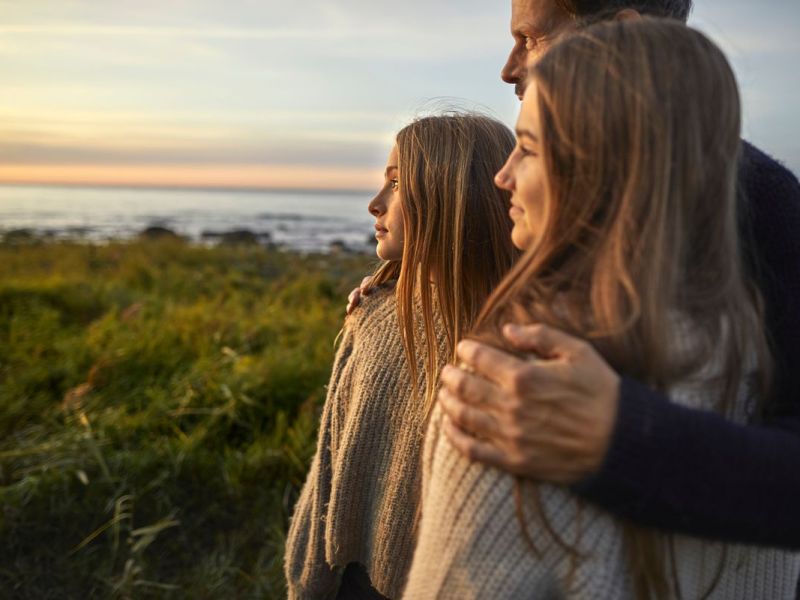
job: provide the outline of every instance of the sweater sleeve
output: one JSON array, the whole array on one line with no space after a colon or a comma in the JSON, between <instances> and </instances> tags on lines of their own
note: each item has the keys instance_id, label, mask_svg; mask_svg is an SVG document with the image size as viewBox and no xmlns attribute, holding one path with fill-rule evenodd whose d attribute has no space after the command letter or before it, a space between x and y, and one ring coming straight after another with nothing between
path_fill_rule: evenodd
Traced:
<instances>
[{"instance_id":1,"label":"sweater sleeve","mask_svg":"<svg viewBox=\"0 0 800 600\"><path fill-rule=\"evenodd\" d=\"M341 578L341 569L332 567L326 559L326 513L331 494L332 470L337 443L334 425L334 414L338 408L336 404L346 395L351 383L349 361L355 338L352 328L345 326L334 363L319 428L317 447L307 478L296 505L287 536L284 564L289 600L322 600L336 597Z\"/></svg>"},{"instance_id":2,"label":"sweater sleeve","mask_svg":"<svg viewBox=\"0 0 800 600\"><path fill-rule=\"evenodd\" d=\"M766 545L800 549L800 512L796 509L800 491L800 436L775 424L771 426L740 425L729 421L717 414L673 404L666 396L624 377L621 384L619 410L610 448L599 471L573 488L580 495L616 515L645 526L723 541Z\"/></svg>"},{"instance_id":3,"label":"sweater sleeve","mask_svg":"<svg viewBox=\"0 0 800 600\"><path fill-rule=\"evenodd\" d=\"M515 478L508 473L467 459L438 431L442 413L436 406L428 431L424 458L428 466L424 478L422 513L414 556L402 598L415 600L549 598L564 598L564 580L571 580L576 598L626 598L622 539L617 528L605 512L584 510L572 495L563 489L547 485L538 486L538 500L534 501L529 484L519 488L520 514L515 499ZM538 505L551 527L580 552L594 557L579 567L570 554L544 529L541 516L534 511ZM531 547L521 533L523 526L535 548Z\"/></svg>"},{"instance_id":4,"label":"sweater sleeve","mask_svg":"<svg viewBox=\"0 0 800 600\"><path fill-rule=\"evenodd\" d=\"M751 145L744 143L740 177L743 205L741 212L745 255L765 301L767 329L775 359L775 383L765 408L765 420L759 425L736 425L715 414L674 405L666 396L623 377L616 425L609 450L600 471L574 487L583 497L617 515L643 525L726 541L800 548L800 511L796 510L800 492L800 309L800 184L791 172Z\"/></svg>"}]
</instances>

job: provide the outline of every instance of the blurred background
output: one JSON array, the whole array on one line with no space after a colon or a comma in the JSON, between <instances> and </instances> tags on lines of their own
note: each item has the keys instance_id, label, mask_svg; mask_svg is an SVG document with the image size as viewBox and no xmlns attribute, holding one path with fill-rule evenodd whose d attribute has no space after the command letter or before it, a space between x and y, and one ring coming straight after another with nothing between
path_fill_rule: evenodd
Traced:
<instances>
[{"instance_id":1,"label":"blurred background","mask_svg":"<svg viewBox=\"0 0 800 600\"><path fill-rule=\"evenodd\" d=\"M478 108L513 126L520 103L498 76L510 46L510 2L318 0L290 4L273 0L172 0L168 1L0 0L0 508L0 596L15 598L280 598L284 593L281 564L286 523L315 444L315 429L348 291L374 266L367 202L379 184L395 132L415 116L444 107ZM744 137L800 173L800 77L800 4L795 0L698 0L690 23L710 34L727 52L738 75L744 101Z\"/></svg>"},{"instance_id":2,"label":"blurred background","mask_svg":"<svg viewBox=\"0 0 800 600\"><path fill-rule=\"evenodd\" d=\"M55 235L128 236L151 223L166 225L198 239L206 232L248 226L296 249L325 249L335 240L361 249L370 231L365 204L381 179L382 167L394 133L417 114L443 106L478 107L513 125L519 105L509 86L500 81L499 72L510 47L510 2L487 3L474 0L394 3L353 0L293 3L207 0L126 3L79 0L0 1L0 84L0 200L0 224L4 229L33 228ZM690 22L710 34L727 51L737 73L744 97L744 137L797 171L800 167L800 118L796 110L800 79L793 74L800 59L800 5L794 0L699 0ZM6 184L224 189L224 194L107 193L10 187ZM338 191L315 201L307 194L233 195L231 189Z\"/></svg>"}]
</instances>

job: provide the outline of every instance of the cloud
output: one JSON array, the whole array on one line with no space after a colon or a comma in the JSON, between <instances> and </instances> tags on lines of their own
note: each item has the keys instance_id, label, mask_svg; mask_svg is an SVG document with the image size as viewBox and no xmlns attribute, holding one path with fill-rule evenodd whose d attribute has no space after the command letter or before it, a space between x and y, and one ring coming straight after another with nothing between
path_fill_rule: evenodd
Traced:
<instances>
[{"instance_id":1,"label":"cloud","mask_svg":"<svg viewBox=\"0 0 800 600\"><path fill-rule=\"evenodd\" d=\"M243 115L225 121L225 115L137 114L124 113L106 115L81 112L55 116L33 112L21 113L0 106L0 154L6 164L59 165L106 164L166 164L227 165L231 164L335 166L350 167L381 165L394 133L360 123L361 127L341 127L346 118L361 118L353 114L287 112ZM377 124L381 115L373 115Z\"/></svg>"},{"instance_id":2,"label":"cloud","mask_svg":"<svg viewBox=\"0 0 800 600\"><path fill-rule=\"evenodd\" d=\"M40 183L63 185L76 185L157 186L203 188L221 187L228 188L277 188L300 189L351 190L372 191L378 187L382 179L379 169L328 167L318 167L310 168L304 165L270 166L235 165L217 166L177 165L157 165L151 166L131 165L85 165L78 167L71 165L0 165L0 183L11 184Z\"/></svg>"}]
</instances>

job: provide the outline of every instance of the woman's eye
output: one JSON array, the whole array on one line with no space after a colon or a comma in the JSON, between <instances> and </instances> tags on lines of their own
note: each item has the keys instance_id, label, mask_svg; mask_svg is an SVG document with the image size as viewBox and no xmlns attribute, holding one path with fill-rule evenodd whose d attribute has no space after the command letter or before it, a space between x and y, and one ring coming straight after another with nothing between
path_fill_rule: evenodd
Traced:
<instances>
[{"instance_id":1,"label":"woman's eye","mask_svg":"<svg viewBox=\"0 0 800 600\"><path fill-rule=\"evenodd\" d=\"M535 39L528 36L524 36L524 44L526 49L528 50L532 50L536 45L536 41Z\"/></svg>"},{"instance_id":2,"label":"woman's eye","mask_svg":"<svg viewBox=\"0 0 800 600\"><path fill-rule=\"evenodd\" d=\"M390 181L390 186L393 191L395 191L397 190L399 186L399 182L398 179L393 179L391 180Z\"/></svg>"}]
</instances>

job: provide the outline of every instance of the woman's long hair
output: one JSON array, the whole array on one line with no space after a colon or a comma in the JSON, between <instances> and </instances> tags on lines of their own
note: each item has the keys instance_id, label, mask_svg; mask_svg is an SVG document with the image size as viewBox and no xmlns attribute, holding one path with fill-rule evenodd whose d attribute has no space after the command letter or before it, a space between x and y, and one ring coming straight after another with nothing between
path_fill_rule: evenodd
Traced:
<instances>
[{"instance_id":1,"label":"woman's long hair","mask_svg":"<svg viewBox=\"0 0 800 600\"><path fill-rule=\"evenodd\" d=\"M473 325L484 302L510 268L518 255L510 241L509 194L493 186L493 177L513 148L515 139L508 128L494 119L474 113L450 113L417 119L397 134L399 183L404 221L404 243L402 260L386 262L377 269L371 285L375 286L396 279L397 310L408 365L415 390L419 379L417 356L417 345L424 347L426 384L424 414L429 415L441 364L454 358L454 349L460 339ZM439 356L435 323L437 311L447 335L447 356ZM417 332L420 321L422 325L422 337Z\"/></svg>"},{"instance_id":2,"label":"woman's long hair","mask_svg":"<svg viewBox=\"0 0 800 600\"><path fill-rule=\"evenodd\" d=\"M543 158L549 177L543 231L488 300L473 331L476 337L513 352L500 334L501 325L512 320L548 324L589 340L614 369L662 390L690 377L719 356L719 411L726 412L755 360L764 374L770 365L755 288L745 281L737 231L736 198L737 160L740 149L740 102L734 75L722 52L702 34L674 21L647 19L594 25L556 44L530 71L530 80L537 84ZM623 527L638 598L662 597L670 593L666 576L668 537L628 525ZM684 324L691 323L690 344L680 332Z\"/></svg>"}]
</instances>

